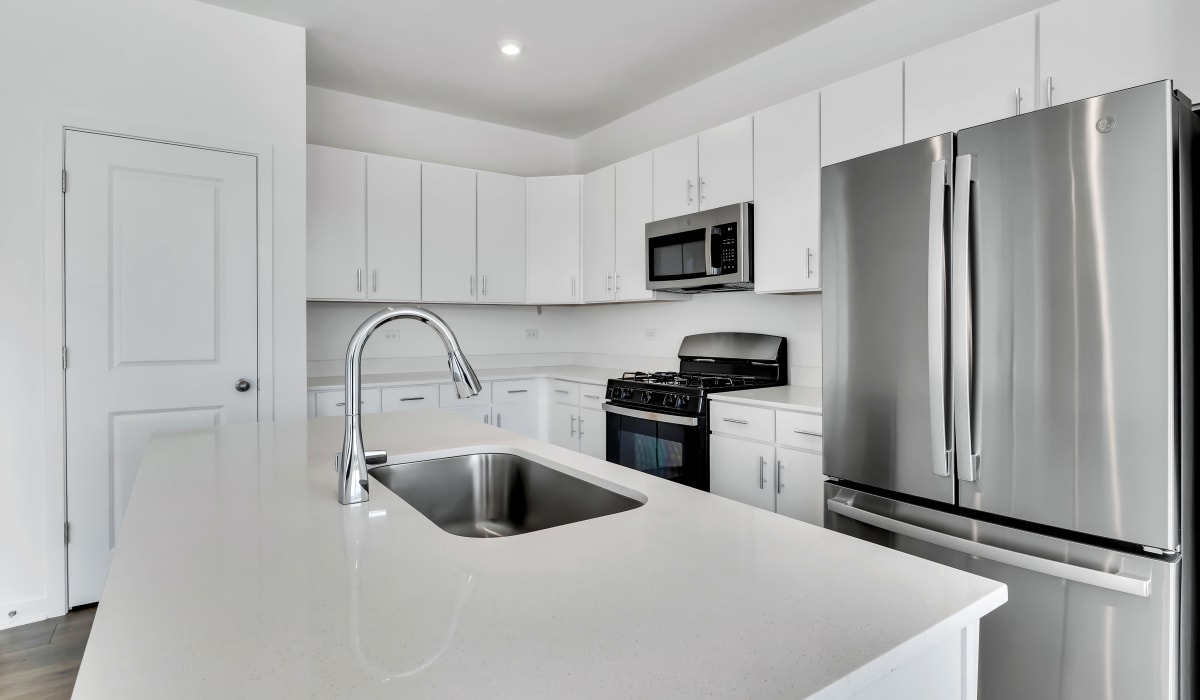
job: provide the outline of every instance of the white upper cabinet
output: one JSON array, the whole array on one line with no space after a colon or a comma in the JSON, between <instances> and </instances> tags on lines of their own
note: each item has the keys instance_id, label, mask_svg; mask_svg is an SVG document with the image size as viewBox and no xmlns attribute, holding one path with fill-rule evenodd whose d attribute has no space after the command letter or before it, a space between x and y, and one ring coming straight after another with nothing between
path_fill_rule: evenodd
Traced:
<instances>
[{"instance_id":1,"label":"white upper cabinet","mask_svg":"<svg viewBox=\"0 0 1200 700\"><path fill-rule=\"evenodd\" d=\"M615 270L614 283L616 298L620 300L646 300L656 298L655 293L646 289L646 249L645 224L653 220L653 154L646 152L615 164Z\"/></svg>"},{"instance_id":2,"label":"white upper cabinet","mask_svg":"<svg viewBox=\"0 0 1200 700\"><path fill-rule=\"evenodd\" d=\"M526 182L526 242L527 304L565 304L578 303L580 299L579 275L580 263L580 176L529 177Z\"/></svg>"},{"instance_id":3,"label":"white upper cabinet","mask_svg":"<svg viewBox=\"0 0 1200 700\"><path fill-rule=\"evenodd\" d=\"M582 176L582 209L581 268L582 302L601 302L615 300L615 166L609 166Z\"/></svg>"},{"instance_id":4,"label":"white upper cabinet","mask_svg":"<svg viewBox=\"0 0 1200 700\"><path fill-rule=\"evenodd\" d=\"M478 252L476 300L483 303L499 303L520 304L525 301L526 287L526 223L525 178L488 172L478 172L477 177L477 219L478 229L477 248Z\"/></svg>"},{"instance_id":5,"label":"white upper cabinet","mask_svg":"<svg viewBox=\"0 0 1200 700\"><path fill-rule=\"evenodd\" d=\"M685 138L657 149L653 153L653 219L658 220L753 199L753 118L747 116L692 137Z\"/></svg>"},{"instance_id":6,"label":"white upper cabinet","mask_svg":"<svg viewBox=\"0 0 1200 700\"><path fill-rule=\"evenodd\" d=\"M1036 15L1027 14L946 43L906 59L904 70L904 126L906 143L1032 111L1036 106Z\"/></svg>"},{"instance_id":7,"label":"white upper cabinet","mask_svg":"<svg viewBox=\"0 0 1200 700\"><path fill-rule=\"evenodd\" d=\"M1063 0L1040 9L1040 55L1042 83L1039 106L1061 104L1164 79L1181 77L1173 65L1173 42L1169 39L1178 31L1174 26L1181 17L1181 7L1197 0L1154 0L1147 2L1133 2L1129 0ZM1189 95L1194 100L1200 99L1199 95Z\"/></svg>"},{"instance_id":8,"label":"white upper cabinet","mask_svg":"<svg viewBox=\"0 0 1200 700\"><path fill-rule=\"evenodd\" d=\"M904 65L898 61L863 73L821 90L821 165L828 165L903 144L904 134Z\"/></svg>"},{"instance_id":9,"label":"white upper cabinet","mask_svg":"<svg viewBox=\"0 0 1200 700\"><path fill-rule=\"evenodd\" d=\"M754 115L754 185L755 191L754 238L755 291L759 293L776 292L814 291L819 289L820 197L821 142L819 93L813 92L766 109Z\"/></svg>"},{"instance_id":10,"label":"white upper cabinet","mask_svg":"<svg viewBox=\"0 0 1200 700\"><path fill-rule=\"evenodd\" d=\"M475 300L476 284L476 171L462 168L426 163L422 170L422 301L470 303Z\"/></svg>"},{"instance_id":11,"label":"white upper cabinet","mask_svg":"<svg viewBox=\"0 0 1200 700\"><path fill-rule=\"evenodd\" d=\"M692 136L653 150L653 218L659 220L698 211L697 195L698 165L698 138Z\"/></svg>"},{"instance_id":12,"label":"white upper cabinet","mask_svg":"<svg viewBox=\"0 0 1200 700\"><path fill-rule=\"evenodd\" d=\"M416 161L368 153L366 157L366 246L368 266L364 282L367 299L399 301L413 301L421 298L421 163Z\"/></svg>"},{"instance_id":13,"label":"white upper cabinet","mask_svg":"<svg viewBox=\"0 0 1200 700\"><path fill-rule=\"evenodd\" d=\"M366 178L365 154L322 146L309 145L307 151L307 296L316 299L364 299L364 280L366 256L365 222Z\"/></svg>"},{"instance_id":14,"label":"white upper cabinet","mask_svg":"<svg viewBox=\"0 0 1200 700\"><path fill-rule=\"evenodd\" d=\"M754 180L754 124L752 116L746 116L702 133L698 136L699 170L697 185L697 198L700 211L755 199Z\"/></svg>"}]
</instances>

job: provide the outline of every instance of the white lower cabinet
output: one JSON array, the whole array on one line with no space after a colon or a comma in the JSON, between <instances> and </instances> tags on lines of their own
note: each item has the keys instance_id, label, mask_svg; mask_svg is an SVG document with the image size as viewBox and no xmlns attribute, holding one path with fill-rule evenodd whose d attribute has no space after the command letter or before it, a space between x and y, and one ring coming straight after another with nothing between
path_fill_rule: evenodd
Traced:
<instances>
[{"instance_id":1,"label":"white lower cabinet","mask_svg":"<svg viewBox=\"0 0 1200 700\"><path fill-rule=\"evenodd\" d=\"M775 510L774 467L774 456L775 450L773 446L727 436L714 434L710 440L710 492L722 496L768 510Z\"/></svg>"},{"instance_id":2,"label":"white lower cabinet","mask_svg":"<svg viewBox=\"0 0 1200 700\"><path fill-rule=\"evenodd\" d=\"M550 428L549 432L550 442L556 445L578 451L579 442L577 425L578 415L578 407L570 405L552 402L550 409Z\"/></svg>"},{"instance_id":3,"label":"white lower cabinet","mask_svg":"<svg viewBox=\"0 0 1200 700\"><path fill-rule=\"evenodd\" d=\"M605 386L586 384L552 379L550 397L550 442L601 459L606 459L606 418L601 408L604 400Z\"/></svg>"},{"instance_id":4,"label":"white lower cabinet","mask_svg":"<svg viewBox=\"0 0 1200 700\"><path fill-rule=\"evenodd\" d=\"M710 412L712 434L710 440L710 492L819 526L823 525L823 474L821 452L821 419L819 415L741 405L712 400Z\"/></svg>"},{"instance_id":5,"label":"white lower cabinet","mask_svg":"<svg viewBox=\"0 0 1200 700\"><path fill-rule=\"evenodd\" d=\"M539 438L539 415L538 404L535 400L511 403L497 403L492 406L492 424L496 427L533 438Z\"/></svg>"},{"instance_id":6,"label":"white lower cabinet","mask_svg":"<svg viewBox=\"0 0 1200 700\"><path fill-rule=\"evenodd\" d=\"M579 445L578 450L583 453L602 460L606 459L606 419L603 410L580 407L578 417Z\"/></svg>"}]
</instances>

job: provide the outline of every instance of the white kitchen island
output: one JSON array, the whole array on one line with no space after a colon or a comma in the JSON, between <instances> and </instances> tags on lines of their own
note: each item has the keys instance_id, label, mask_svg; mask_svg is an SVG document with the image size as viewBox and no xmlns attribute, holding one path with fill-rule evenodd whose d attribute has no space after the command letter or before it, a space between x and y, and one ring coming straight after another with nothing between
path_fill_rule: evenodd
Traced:
<instances>
[{"instance_id":1,"label":"white kitchen island","mask_svg":"<svg viewBox=\"0 0 1200 700\"><path fill-rule=\"evenodd\" d=\"M622 513L507 538L473 539L448 534L373 479L369 503L345 507L337 503L333 457L340 445L343 424L338 418L231 426L154 438L146 450L77 682L75 698L432 698L507 697L592 698L670 697L974 698L978 619L1006 601L1005 585L435 410L364 416L365 446L415 458L485 451L515 451L642 501L644 505Z\"/></svg>"}]
</instances>

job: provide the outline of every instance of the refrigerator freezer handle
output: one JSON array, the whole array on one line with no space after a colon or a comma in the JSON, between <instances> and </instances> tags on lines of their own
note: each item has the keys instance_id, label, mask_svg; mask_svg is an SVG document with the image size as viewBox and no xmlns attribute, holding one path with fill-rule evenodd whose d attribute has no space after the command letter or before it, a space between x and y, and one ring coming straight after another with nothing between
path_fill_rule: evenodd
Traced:
<instances>
[{"instance_id":1,"label":"refrigerator freezer handle","mask_svg":"<svg viewBox=\"0 0 1200 700\"><path fill-rule=\"evenodd\" d=\"M980 460L977 410L974 402L975 394L973 287L971 276L970 234L972 211L971 187L974 180L975 156L967 154L956 157L952 230L950 280L953 287L951 313L952 397L955 450L958 478L963 481L977 481Z\"/></svg>"},{"instance_id":2,"label":"refrigerator freezer handle","mask_svg":"<svg viewBox=\"0 0 1200 700\"><path fill-rule=\"evenodd\" d=\"M1151 592L1151 579L1122 573L1111 573L1057 561L957 537L860 509L839 498L829 498L826 503L829 511L876 528L972 556L1083 584L1140 597L1149 597Z\"/></svg>"},{"instance_id":3,"label":"refrigerator freezer handle","mask_svg":"<svg viewBox=\"0 0 1200 700\"><path fill-rule=\"evenodd\" d=\"M932 453L934 457L933 473L938 476L949 476L951 472L952 453L946 438L952 431L947 424L946 369L946 267L945 258L946 236L946 209L951 183L947 160L941 159L932 163L930 186L928 252L928 304L927 308L928 364L930 415Z\"/></svg>"}]
</instances>

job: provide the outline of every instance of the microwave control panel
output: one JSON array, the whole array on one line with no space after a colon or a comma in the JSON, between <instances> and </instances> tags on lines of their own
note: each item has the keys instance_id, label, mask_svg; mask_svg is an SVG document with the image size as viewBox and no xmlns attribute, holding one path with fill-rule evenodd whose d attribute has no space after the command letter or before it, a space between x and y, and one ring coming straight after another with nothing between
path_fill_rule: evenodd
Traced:
<instances>
[{"instance_id":1,"label":"microwave control panel","mask_svg":"<svg viewBox=\"0 0 1200 700\"><path fill-rule=\"evenodd\" d=\"M718 269L720 274L729 274L738 272L738 249L737 222L713 226L711 242L712 247L711 256L714 268Z\"/></svg>"}]
</instances>

